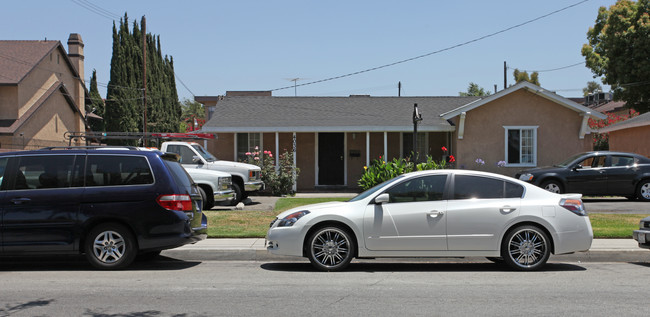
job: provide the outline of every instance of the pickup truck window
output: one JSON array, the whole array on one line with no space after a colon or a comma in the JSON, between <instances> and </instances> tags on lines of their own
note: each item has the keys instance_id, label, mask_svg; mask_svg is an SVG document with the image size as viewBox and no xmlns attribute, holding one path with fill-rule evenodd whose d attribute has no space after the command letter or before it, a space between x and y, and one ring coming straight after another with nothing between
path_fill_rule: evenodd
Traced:
<instances>
[{"instance_id":1,"label":"pickup truck window","mask_svg":"<svg viewBox=\"0 0 650 317\"><path fill-rule=\"evenodd\" d=\"M196 164L193 162L193 158L196 154L190 149L186 146L182 145L169 145L166 150L169 152L176 153L180 155L180 163L183 164Z\"/></svg>"},{"instance_id":2,"label":"pickup truck window","mask_svg":"<svg viewBox=\"0 0 650 317\"><path fill-rule=\"evenodd\" d=\"M205 160L209 162L213 162L218 160L217 158L207 151L201 146L196 144L193 144L192 146Z\"/></svg>"}]
</instances>

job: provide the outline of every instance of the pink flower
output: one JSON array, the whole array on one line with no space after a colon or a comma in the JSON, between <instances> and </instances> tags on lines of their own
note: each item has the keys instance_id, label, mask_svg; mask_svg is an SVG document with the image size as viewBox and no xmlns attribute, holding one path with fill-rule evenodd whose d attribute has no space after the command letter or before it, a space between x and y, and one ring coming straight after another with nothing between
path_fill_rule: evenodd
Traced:
<instances>
[{"instance_id":1,"label":"pink flower","mask_svg":"<svg viewBox=\"0 0 650 317\"><path fill-rule=\"evenodd\" d=\"M254 160L259 160L259 157L254 157Z\"/></svg>"},{"instance_id":2,"label":"pink flower","mask_svg":"<svg viewBox=\"0 0 650 317\"><path fill-rule=\"evenodd\" d=\"M267 154L270 155L268 156L272 158L273 156L271 153Z\"/></svg>"},{"instance_id":3,"label":"pink flower","mask_svg":"<svg viewBox=\"0 0 650 317\"><path fill-rule=\"evenodd\" d=\"M245 155L250 156L251 154L251 152L246 152Z\"/></svg>"},{"instance_id":4,"label":"pink flower","mask_svg":"<svg viewBox=\"0 0 650 317\"><path fill-rule=\"evenodd\" d=\"M255 146L254 150L255 148L255 150L259 150L259 146Z\"/></svg>"}]
</instances>

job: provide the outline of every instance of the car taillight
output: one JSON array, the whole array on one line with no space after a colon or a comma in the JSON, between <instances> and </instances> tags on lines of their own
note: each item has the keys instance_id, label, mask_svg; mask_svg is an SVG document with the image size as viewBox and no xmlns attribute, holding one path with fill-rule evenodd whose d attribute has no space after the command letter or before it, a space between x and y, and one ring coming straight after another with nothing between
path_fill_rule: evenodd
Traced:
<instances>
[{"instance_id":1,"label":"car taillight","mask_svg":"<svg viewBox=\"0 0 650 317\"><path fill-rule=\"evenodd\" d=\"M587 216L587 213L584 207L584 205L581 199L571 199L563 198L562 200L561 198L559 205L568 210L578 215L583 216Z\"/></svg>"},{"instance_id":2,"label":"car taillight","mask_svg":"<svg viewBox=\"0 0 650 317\"><path fill-rule=\"evenodd\" d=\"M158 204L164 208L169 210L184 211L192 211L192 201L189 195L182 194L180 195L163 195L159 196L157 200Z\"/></svg>"}]
</instances>

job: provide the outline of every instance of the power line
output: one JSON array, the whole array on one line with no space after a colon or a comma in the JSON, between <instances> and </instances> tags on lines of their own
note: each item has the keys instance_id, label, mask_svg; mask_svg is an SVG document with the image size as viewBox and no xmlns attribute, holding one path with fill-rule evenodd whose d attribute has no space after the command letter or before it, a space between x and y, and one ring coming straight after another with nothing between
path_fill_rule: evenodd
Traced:
<instances>
[{"instance_id":1,"label":"power line","mask_svg":"<svg viewBox=\"0 0 650 317\"><path fill-rule=\"evenodd\" d=\"M71 0L71 1L79 6L83 7L85 9L112 21L117 20L121 17L120 16L115 14L96 5L86 0Z\"/></svg>"},{"instance_id":2,"label":"power line","mask_svg":"<svg viewBox=\"0 0 650 317\"><path fill-rule=\"evenodd\" d=\"M523 70L519 69L522 71L529 72L535 72L540 73L545 72L549 72L566 69L569 68L585 64L585 62L584 61L569 65L551 69L541 70ZM515 68L508 66L507 69L518 69L520 68Z\"/></svg>"},{"instance_id":3,"label":"power line","mask_svg":"<svg viewBox=\"0 0 650 317\"><path fill-rule=\"evenodd\" d=\"M296 85L287 86L269 90L271 91L275 91L293 88L300 86L303 86L335 80L381 69L412 61L464 46L492 37L540 20L550 16L577 6L591 0L584 0L562 8L540 16L501 30L476 38L468 41L435 51L425 54L406 59L383 65L355 72L337 76L319 80Z\"/></svg>"}]
</instances>

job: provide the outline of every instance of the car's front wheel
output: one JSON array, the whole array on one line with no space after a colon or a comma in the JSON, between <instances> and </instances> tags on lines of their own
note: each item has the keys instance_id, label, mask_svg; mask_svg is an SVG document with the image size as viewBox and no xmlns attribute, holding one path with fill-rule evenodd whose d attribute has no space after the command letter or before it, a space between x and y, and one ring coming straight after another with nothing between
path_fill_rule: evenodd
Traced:
<instances>
[{"instance_id":1,"label":"car's front wheel","mask_svg":"<svg viewBox=\"0 0 650 317\"><path fill-rule=\"evenodd\" d=\"M640 200L645 201L650 201L650 179L643 179L639 184L637 188L637 196Z\"/></svg>"},{"instance_id":2,"label":"car's front wheel","mask_svg":"<svg viewBox=\"0 0 650 317\"><path fill-rule=\"evenodd\" d=\"M502 243L501 252L503 260L513 269L523 271L529 271L536 270L544 266L550 255L550 241L546 233L537 226L529 225L524 225L515 228L508 232Z\"/></svg>"},{"instance_id":3,"label":"car's front wheel","mask_svg":"<svg viewBox=\"0 0 650 317\"><path fill-rule=\"evenodd\" d=\"M88 234L85 241L85 251L86 257L91 264L100 269L121 269L131 264L137 256L137 248L135 240L131 232L123 225L115 223L107 223L99 225L91 230Z\"/></svg>"},{"instance_id":4,"label":"car's front wheel","mask_svg":"<svg viewBox=\"0 0 650 317\"><path fill-rule=\"evenodd\" d=\"M344 269L350 262L354 256L356 247L354 241L349 233L345 230L335 226L318 229L308 237L308 257L313 266L322 271L336 271Z\"/></svg>"},{"instance_id":5,"label":"car's front wheel","mask_svg":"<svg viewBox=\"0 0 650 317\"><path fill-rule=\"evenodd\" d=\"M210 210L213 206L214 208L214 197L212 197L208 196L204 189L200 187L199 186L199 191L201 195L203 202L203 210Z\"/></svg>"},{"instance_id":6,"label":"car's front wheel","mask_svg":"<svg viewBox=\"0 0 650 317\"><path fill-rule=\"evenodd\" d=\"M543 182L540 187L548 191L553 193L560 194L563 192L562 186L558 181L552 180L551 180Z\"/></svg>"}]
</instances>

